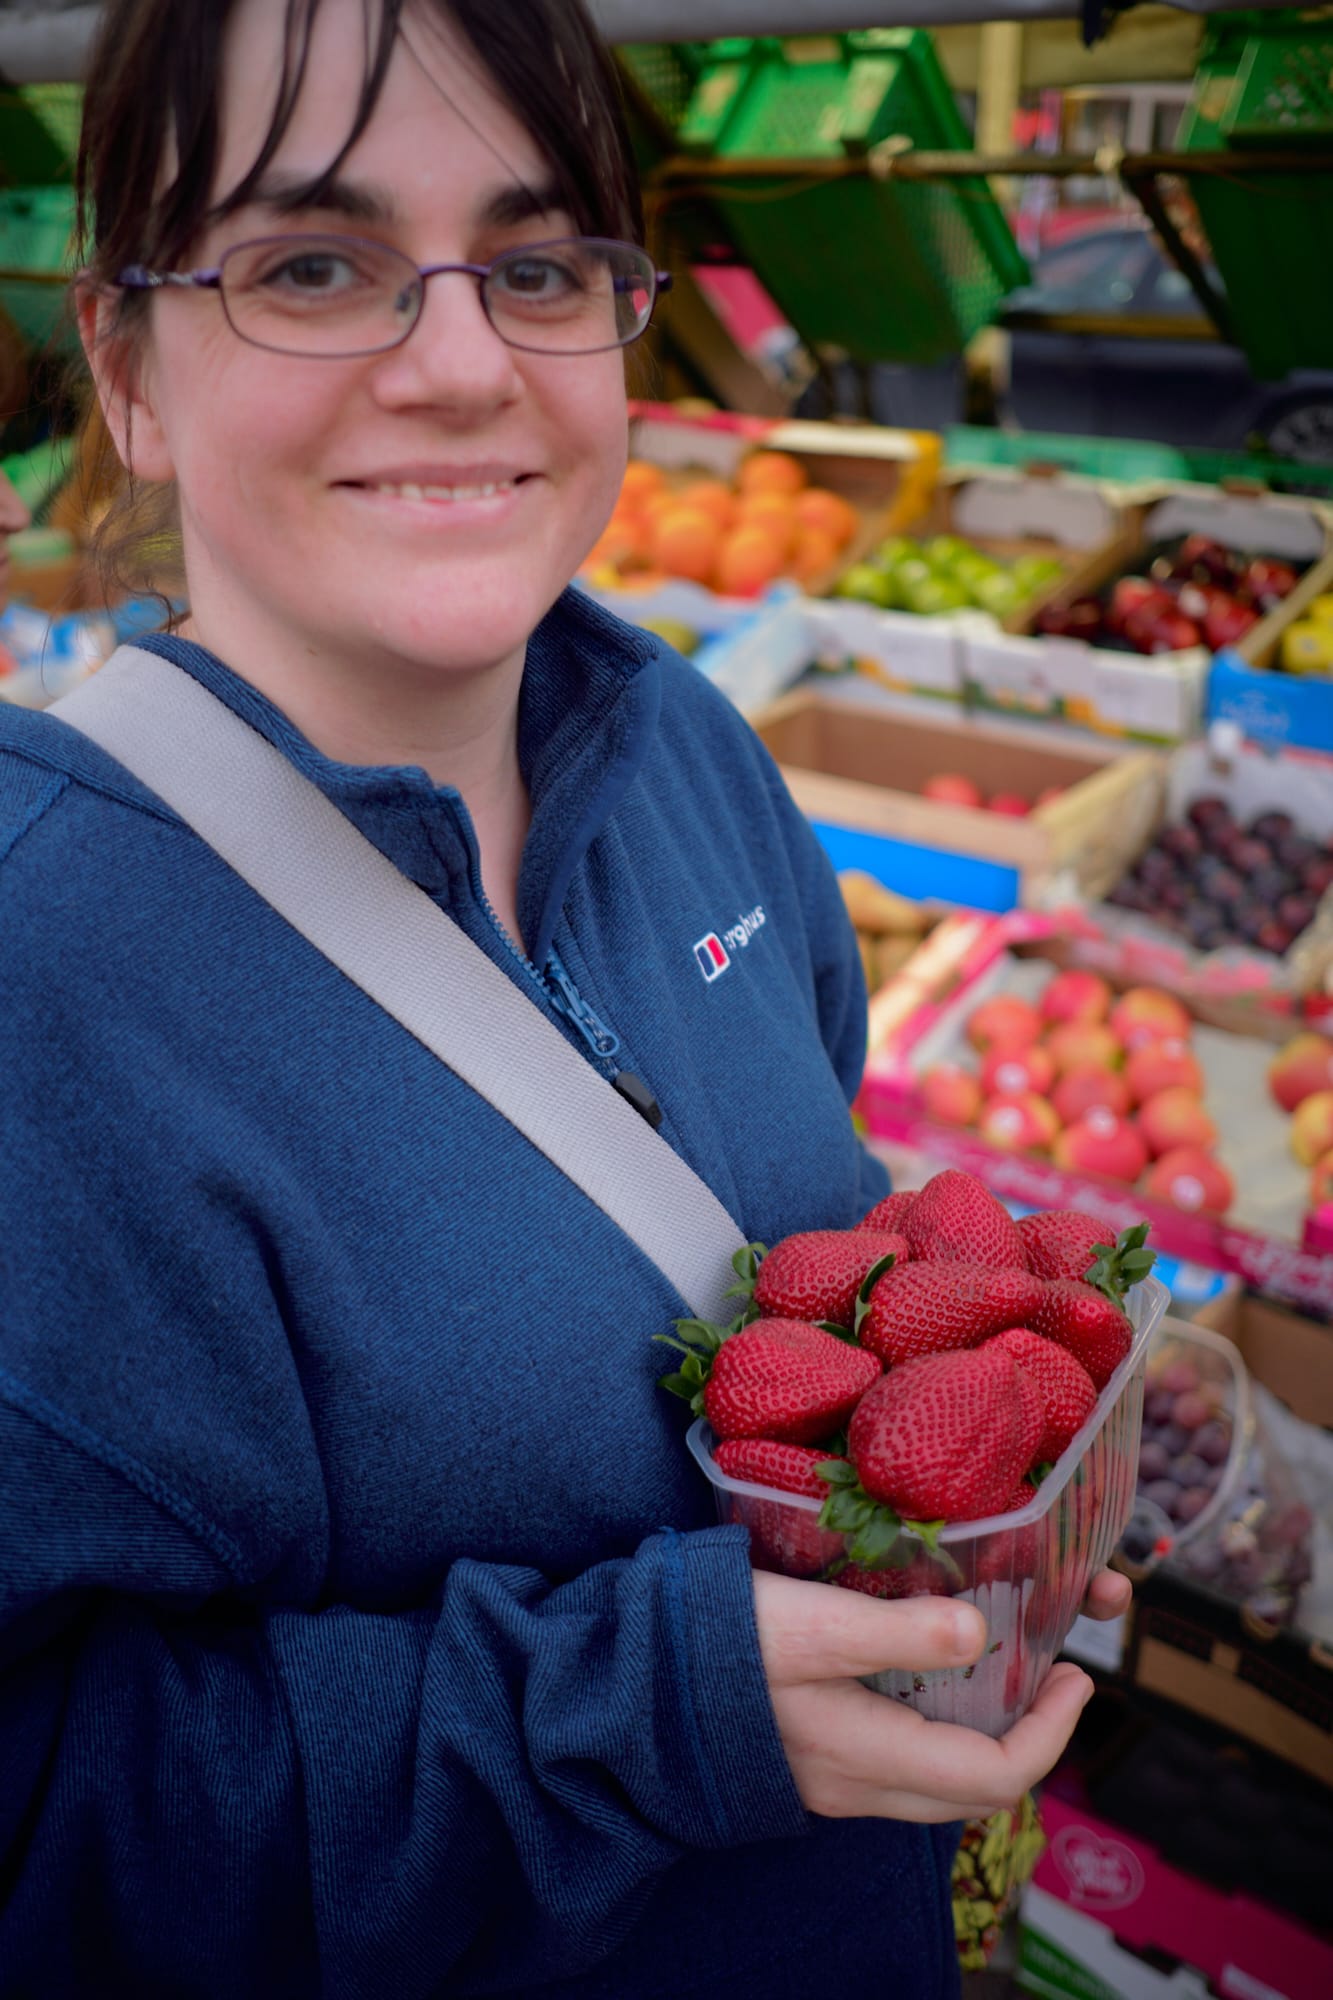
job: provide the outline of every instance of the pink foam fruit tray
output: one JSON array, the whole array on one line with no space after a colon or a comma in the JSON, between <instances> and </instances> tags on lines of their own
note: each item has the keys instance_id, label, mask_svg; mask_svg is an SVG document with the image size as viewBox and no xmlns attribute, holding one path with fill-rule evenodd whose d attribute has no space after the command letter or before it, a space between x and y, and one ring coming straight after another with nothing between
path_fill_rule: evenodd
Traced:
<instances>
[{"instance_id":1,"label":"pink foam fruit tray","mask_svg":"<svg viewBox=\"0 0 1333 2000\"><path fill-rule=\"evenodd\" d=\"M965 1726L1000 1737L1027 1711L1078 1615L1089 1581L1116 1549L1134 1506L1147 1348L1170 1300L1165 1287L1152 1278L1132 1290L1126 1303L1135 1331L1130 1351L1104 1387L1091 1414L1027 1506L1008 1514L944 1526L933 1557L916 1538L905 1534L892 1552L906 1581L903 1593L949 1595L976 1604L987 1621L987 1649L974 1666L923 1674L889 1671L869 1678L866 1684L932 1719ZM752 1561L759 1567L832 1585L847 1561L844 1535L819 1527L822 1502L731 1478L714 1465L710 1427L700 1418L688 1432L688 1446L712 1485L721 1522L743 1524L750 1532Z\"/></svg>"}]
</instances>

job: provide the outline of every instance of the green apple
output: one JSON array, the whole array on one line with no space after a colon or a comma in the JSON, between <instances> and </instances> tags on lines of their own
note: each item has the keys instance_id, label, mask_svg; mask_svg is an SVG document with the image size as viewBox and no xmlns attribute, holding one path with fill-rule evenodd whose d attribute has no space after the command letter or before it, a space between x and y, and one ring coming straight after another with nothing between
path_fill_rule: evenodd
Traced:
<instances>
[{"instance_id":1,"label":"green apple","mask_svg":"<svg viewBox=\"0 0 1333 2000\"><path fill-rule=\"evenodd\" d=\"M1046 556L1031 555L1019 557L1013 564L1011 573L1026 595L1031 596L1053 584L1063 575L1063 565L1056 559Z\"/></svg>"},{"instance_id":2,"label":"green apple","mask_svg":"<svg viewBox=\"0 0 1333 2000\"><path fill-rule=\"evenodd\" d=\"M863 562L851 565L841 576L834 587L834 594L840 597L871 603L889 609L896 601L897 595L891 575L873 563Z\"/></svg>"},{"instance_id":3,"label":"green apple","mask_svg":"<svg viewBox=\"0 0 1333 2000\"><path fill-rule=\"evenodd\" d=\"M1002 619L1021 609L1029 595L1011 573L1000 570L991 575L980 577L970 583L971 597L979 607Z\"/></svg>"},{"instance_id":4,"label":"green apple","mask_svg":"<svg viewBox=\"0 0 1333 2000\"><path fill-rule=\"evenodd\" d=\"M916 581L906 587L905 594L907 608L918 615L927 616L939 615L969 606L969 599L966 590L951 578L935 574Z\"/></svg>"}]
</instances>

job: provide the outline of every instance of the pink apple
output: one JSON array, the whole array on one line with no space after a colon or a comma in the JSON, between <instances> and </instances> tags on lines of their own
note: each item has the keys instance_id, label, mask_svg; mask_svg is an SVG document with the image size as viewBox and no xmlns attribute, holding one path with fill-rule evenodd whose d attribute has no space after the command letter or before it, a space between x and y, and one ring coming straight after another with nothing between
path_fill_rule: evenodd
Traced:
<instances>
[{"instance_id":1,"label":"pink apple","mask_svg":"<svg viewBox=\"0 0 1333 2000\"><path fill-rule=\"evenodd\" d=\"M1032 809L1029 802L1018 794L1005 792L998 792L990 797L987 803L990 811L1006 817L1027 817Z\"/></svg>"},{"instance_id":2,"label":"pink apple","mask_svg":"<svg viewBox=\"0 0 1333 2000\"><path fill-rule=\"evenodd\" d=\"M1314 1032L1305 1032L1297 1035L1283 1046L1270 1063L1267 1074L1272 1095L1283 1111L1294 1112L1305 1099L1319 1092L1333 1089L1333 1039Z\"/></svg>"},{"instance_id":3,"label":"pink apple","mask_svg":"<svg viewBox=\"0 0 1333 2000\"><path fill-rule=\"evenodd\" d=\"M1135 1182L1148 1163L1147 1147L1141 1135L1129 1121L1104 1108L1096 1107L1058 1135L1052 1146L1052 1154L1057 1163L1067 1169L1097 1173L1126 1182Z\"/></svg>"},{"instance_id":4,"label":"pink apple","mask_svg":"<svg viewBox=\"0 0 1333 2000\"><path fill-rule=\"evenodd\" d=\"M935 802L979 809L984 804L984 796L979 786L972 780L960 774L942 773L928 778L922 787L922 796Z\"/></svg>"},{"instance_id":5,"label":"pink apple","mask_svg":"<svg viewBox=\"0 0 1333 2000\"><path fill-rule=\"evenodd\" d=\"M1025 1047L1039 1040L1041 1029L1040 1016L1033 1005L1017 996L1009 994L998 994L979 1004L970 1017L966 1031L969 1040L976 1049L985 1050L993 1046Z\"/></svg>"},{"instance_id":6,"label":"pink apple","mask_svg":"<svg viewBox=\"0 0 1333 2000\"><path fill-rule=\"evenodd\" d=\"M983 1100L982 1091L976 1076L958 1065L940 1064L925 1072L921 1078L919 1087L922 1104L929 1115L943 1123L960 1126L969 1126L974 1123L981 1109Z\"/></svg>"},{"instance_id":7,"label":"pink apple","mask_svg":"<svg viewBox=\"0 0 1333 2000\"><path fill-rule=\"evenodd\" d=\"M1180 1147L1165 1154L1154 1164L1144 1184L1145 1194L1188 1212L1204 1212L1222 1215L1230 1208L1235 1194L1234 1184L1227 1170L1209 1154L1190 1147Z\"/></svg>"},{"instance_id":8,"label":"pink apple","mask_svg":"<svg viewBox=\"0 0 1333 2000\"><path fill-rule=\"evenodd\" d=\"M1171 994L1154 987L1134 987L1122 994L1111 1009L1110 1025L1128 1051L1148 1043L1168 1040L1188 1041L1192 1030L1192 1019L1181 1003Z\"/></svg>"},{"instance_id":9,"label":"pink apple","mask_svg":"<svg viewBox=\"0 0 1333 2000\"><path fill-rule=\"evenodd\" d=\"M1032 1092L997 1094L985 1104L978 1121L978 1133L989 1143L1002 1150L1011 1152L1046 1149L1059 1132L1059 1121L1049 1102Z\"/></svg>"},{"instance_id":10,"label":"pink apple","mask_svg":"<svg viewBox=\"0 0 1333 2000\"><path fill-rule=\"evenodd\" d=\"M1051 1094L1052 1104L1063 1125L1075 1124L1093 1109L1106 1109L1123 1118L1130 1110L1129 1092L1122 1076L1100 1064L1074 1066L1060 1077Z\"/></svg>"},{"instance_id":11,"label":"pink apple","mask_svg":"<svg viewBox=\"0 0 1333 2000\"><path fill-rule=\"evenodd\" d=\"M1111 988L1096 972L1074 969L1057 973L1044 990L1039 1005L1044 1020L1050 1024L1073 1023L1098 1023L1106 1019L1112 1000Z\"/></svg>"},{"instance_id":12,"label":"pink apple","mask_svg":"<svg viewBox=\"0 0 1333 2000\"><path fill-rule=\"evenodd\" d=\"M1117 1068L1123 1063L1124 1052L1120 1039L1111 1027L1103 1023L1087 1023L1069 1022L1052 1029L1045 1038L1045 1045L1056 1064L1057 1074L1077 1067Z\"/></svg>"},{"instance_id":13,"label":"pink apple","mask_svg":"<svg viewBox=\"0 0 1333 2000\"><path fill-rule=\"evenodd\" d=\"M987 1053L981 1066L981 1088L986 1098L1001 1093L1034 1092L1044 1097L1048 1094L1055 1079L1055 1066L1049 1052L1039 1044L1017 1047L997 1042Z\"/></svg>"},{"instance_id":14,"label":"pink apple","mask_svg":"<svg viewBox=\"0 0 1333 2000\"><path fill-rule=\"evenodd\" d=\"M1132 1100L1138 1105L1170 1088L1182 1087L1202 1097L1205 1087L1203 1070L1186 1042L1172 1039L1156 1043L1148 1043L1134 1049L1127 1058L1125 1076Z\"/></svg>"},{"instance_id":15,"label":"pink apple","mask_svg":"<svg viewBox=\"0 0 1333 2000\"><path fill-rule=\"evenodd\" d=\"M1201 1098L1186 1086L1168 1088L1147 1099L1140 1107L1137 1119L1138 1127L1154 1160L1183 1146L1206 1152L1216 1144L1218 1135L1216 1126L1205 1110Z\"/></svg>"}]
</instances>

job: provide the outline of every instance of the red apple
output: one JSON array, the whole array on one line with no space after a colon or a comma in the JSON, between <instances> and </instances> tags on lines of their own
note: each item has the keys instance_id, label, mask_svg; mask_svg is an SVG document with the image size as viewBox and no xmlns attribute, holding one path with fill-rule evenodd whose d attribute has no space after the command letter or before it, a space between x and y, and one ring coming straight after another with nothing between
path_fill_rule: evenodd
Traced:
<instances>
[{"instance_id":1,"label":"red apple","mask_svg":"<svg viewBox=\"0 0 1333 2000\"><path fill-rule=\"evenodd\" d=\"M1055 1078L1055 1065L1048 1051L1037 1042L1020 1048L998 1042L987 1051L981 1067L981 1088L984 1096L1034 1092L1044 1097L1048 1095Z\"/></svg>"},{"instance_id":2,"label":"red apple","mask_svg":"<svg viewBox=\"0 0 1333 2000\"><path fill-rule=\"evenodd\" d=\"M1066 1023L1051 1029L1045 1037L1045 1044L1055 1063L1058 1075L1074 1068L1087 1067L1118 1068L1123 1064L1124 1050L1119 1037L1107 1023Z\"/></svg>"},{"instance_id":3,"label":"red apple","mask_svg":"<svg viewBox=\"0 0 1333 2000\"><path fill-rule=\"evenodd\" d=\"M1010 994L998 994L978 1005L969 1018L966 1033L973 1047L983 1051L995 1046L1021 1048L1038 1041L1042 1023L1036 1008L1025 1000Z\"/></svg>"},{"instance_id":4,"label":"red apple","mask_svg":"<svg viewBox=\"0 0 1333 2000\"><path fill-rule=\"evenodd\" d=\"M1057 1163L1066 1169L1096 1173L1127 1182L1136 1181L1148 1162L1147 1146L1132 1123L1101 1107L1089 1111L1078 1122L1059 1133L1052 1145L1052 1154Z\"/></svg>"},{"instance_id":5,"label":"red apple","mask_svg":"<svg viewBox=\"0 0 1333 2000\"><path fill-rule=\"evenodd\" d=\"M1125 1076L1133 1103L1138 1104L1170 1088L1183 1087L1198 1095L1203 1095L1205 1084L1202 1068L1188 1045L1179 1039L1172 1038L1158 1043L1148 1043L1134 1049L1127 1058Z\"/></svg>"},{"instance_id":6,"label":"red apple","mask_svg":"<svg viewBox=\"0 0 1333 2000\"><path fill-rule=\"evenodd\" d=\"M1075 969L1057 973L1042 992L1040 1010L1044 1020L1052 1024L1075 1022L1095 1023L1105 1020L1111 1003L1112 995L1109 985L1097 974L1087 970Z\"/></svg>"},{"instance_id":7,"label":"red apple","mask_svg":"<svg viewBox=\"0 0 1333 2000\"><path fill-rule=\"evenodd\" d=\"M1325 1090L1305 1098L1293 1115L1289 1131L1291 1149L1297 1160L1306 1167L1311 1167L1327 1152L1333 1149L1333 1090Z\"/></svg>"},{"instance_id":8,"label":"red apple","mask_svg":"<svg viewBox=\"0 0 1333 2000\"><path fill-rule=\"evenodd\" d=\"M1105 1109L1123 1118L1130 1110L1129 1092L1122 1076L1101 1065L1079 1065L1068 1070L1060 1077L1051 1094L1051 1102L1062 1123L1068 1125L1076 1123L1093 1109Z\"/></svg>"},{"instance_id":9,"label":"red apple","mask_svg":"<svg viewBox=\"0 0 1333 2000\"><path fill-rule=\"evenodd\" d=\"M1173 609L1175 604L1174 596L1159 583L1145 577L1130 576L1119 579L1114 585L1106 615L1106 623L1109 630L1120 636L1125 636L1129 617L1146 608L1153 607L1160 611Z\"/></svg>"},{"instance_id":10,"label":"red apple","mask_svg":"<svg viewBox=\"0 0 1333 2000\"><path fill-rule=\"evenodd\" d=\"M1202 623L1205 642L1215 652L1236 644L1259 622L1259 613L1250 606L1218 593L1218 599L1205 612Z\"/></svg>"},{"instance_id":11,"label":"red apple","mask_svg":"<svg viewBox=\"0 0 1333 2000\"><path fill-rule=\"evenodd\" d=\"M1014 1152L1046 1149L1059 1132L1059 1121L1049 1102L1032 1092L997 1094L986 1103L978 1121L978 1132L987 1142L1001 1150Z\"/></svg>"},{"instance_id":12,"label":"red apple","mask_svg":"<svg viewBox=\"0 0 1333 2000\"><path fill-rule=\"evenodd\" d=\"M1061 786L1048 786L1039 791L1034 801L1034 811L1064 796L1066 788Z\"/></svg>"},{"instance_id":13,"label":"red apple","mask_svg":"<svg viewBox=\"0 0 1333 2000\"><path fill-rule=\"evenodd\" d=\"M1217 1143L1217 1126L1208 1115L1198 1094L1184 1086L1168 1087L1150 1098L1140 1106L1137 1118L1138 1127L1154 1160L1183 1146L1206 1152Z\"/></svg>"},{"instance_id":14,"label":"red apple","mask_svg":"<svg viewBox=\"0 0 1333 2000\"><path fill-rule=\"evenodd\" d=\"M1231 1207L1235 1191L1231 1177L1223 1166L1207 1153L1185 1146L1166 1153L1153 1166L1144 1183L1144 1193L1187 1212L1205 1212L1222 1215Z\"/></svg>"},{"instance_id":15,"label":"red apple","mask_svg":"<svg viewBox=\"0 0 1333 2000\"><path fill-rule=\"evenodd\" d=\"M1319 1092L1333 1089L1333 1040L1316 1032L1305 1032L1297 1035L1282 1047L1269 1064L1267 1074L1271 1095L1284 1111L1294 1112L1305 1099Z\"/></svg>"},{"instance_id":16,"label":"red apple","mask_svg":"<svg viewBox=\"0 0 1333 2000\"><path fill-rule=\"evenodd\" d=\"M1165 610L1149 603L1130 613L1126 621L1124 636L1140 653L1151 656L1188 650L1201 644L1202 635L1199 626L1174 605Z\"/></svg>"},{"instance_id":17,"label":"red apple","mask_svg":"<svg viewBox=\"0 0 1333 2000\"><path fill-rule=\"evenodd\" d=\"M1192 533L1185 538L1170 568L1170 574L1177 579L1209 583L1222 587L1235 586L1238 564L1236 558L1218 541L1201 533Z\"/></svg>"},{"instance_id":18,"label":"red apple","mask_svg":"<svg viewBox=\"0 0 1333 2000\"><path fill-rule=\"evenodd\" d=\"M1048 603L1039 610L1035 622L1035 630L1045 636L1068 638L1089 642L1100 636L1104 623L1102 606L1095 597L1084 596L1065 603Z\"/></svg>"},{"instance_id":19,"label":"red apple","mask_svg":"<svg viewBox=\"0 0 1333 2000\"><path fill-rule=\"evenodd\" d=\"M977 1076L956 1064L940 1064L926 1071L920 1079L919 1088L922 1104L929 1115L943 1123L960 1126L971 1126L982 1108L983 1097Z\"/></svg>"},{"instance_id":20,"label":"red apple","mask_svg":"<svg viewBox=\"0 0 1333 2000\"><path fill-rule=\"evenodd\" d=\"M1029 802L1016 793L1000 792L991 796L987 804L990 811L1009 817L1027 817L1031 810Z\"/></svg>"},{"instance_id":21,"label":"red apple","mask_svg":"<svg viewBox=\"0 0 1333 2000\"><path fill-rule=\"evenodd\" d=\"M922 787L922 796L935 802L979 809L984 803L982 790L971 778L955 773L941 773L928 778Z\"/></svg>"},{"instance_id":22,"label":"red apple","mask_svg":"<svg viewBox=\"0 0 1333 2000\"><path fill-rule=\"evenodd\" d=\"M1294 589L1298 579L1296 570L1289 564L1273 558L1255 557L1246 565L1241 580L1242 587L1263 612L1271 609Z\"/></svg>"},{"instance_id":23,"label":"red apple","mask_svg":"<svg viewBox=\"0 0 1333 2000\"><path fill-rule=\"evenodd\" d=\"M1145 1044L1167 1040L1187 1041L1192 1031L1192 1019L1181 1003L1163 990L1151 987L1134 987L1122 994L1111 1009L1110 1025L1126 1049L1130 1051Z\"/></svg>"}]
</instances>

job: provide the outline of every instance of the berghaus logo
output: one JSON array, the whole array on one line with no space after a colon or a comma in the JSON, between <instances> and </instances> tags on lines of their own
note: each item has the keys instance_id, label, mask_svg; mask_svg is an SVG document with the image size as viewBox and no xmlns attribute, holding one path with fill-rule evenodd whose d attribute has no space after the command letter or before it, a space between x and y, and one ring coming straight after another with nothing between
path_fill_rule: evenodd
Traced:
<instances>
[{"instance_id":1,"label":"berghaus logo","mask_svg":"<svg viewBox=\"0 0 1333 2000\"><path fill-rule=\"evenodd\" d=\"M735 923L720 934L711 931L693 945L694 956L705 981L711 983L730 967L732 953L744 949L766 921L763 906L757 906L749 912L739 915Z\"/></svg>"}]
</instances>

